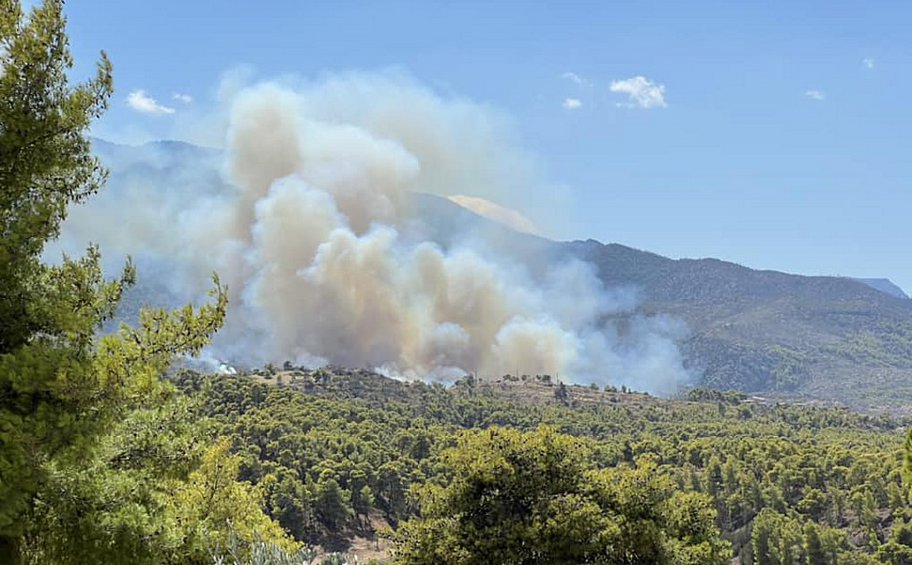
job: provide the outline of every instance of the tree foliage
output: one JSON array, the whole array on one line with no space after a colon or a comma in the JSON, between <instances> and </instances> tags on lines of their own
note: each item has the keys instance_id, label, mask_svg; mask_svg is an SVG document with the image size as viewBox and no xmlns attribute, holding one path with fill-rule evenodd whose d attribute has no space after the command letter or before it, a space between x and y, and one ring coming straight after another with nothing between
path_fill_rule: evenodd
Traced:
<instances>
[{"instance_id":1,"label":"tree foliage","mask_svg":"<svg viewBox=\"0 0 912 565\"><path fill-rule=\"evenodd\" d=\"M72 65L67 46L61 2L48 2L25 17L18 2L5 0L0 5L0 47L2 51L2 74L0 78L0 295L0 473L0 546L8 545L10 537L22 533L22 515L42 481L43 459L79 442L99 424L92 409L113 392L93 371L93 336L100 322L111 315L125 286L133 281L133 269L128 265L120 280L104 282L95 248L79 261L66 258L60 266L45 266L40 256L47 241L57 235L68 205L79 202L98 189L105 177L83 134L92 119L105 109L112 88L110 63L103 54L94 80L74 87L69 85L65 74Z\"/></svg>"},{"instance_id":2,"label":"tree foliage","mask_svg":"<svg viewBox=\"0 0 912 565\"><path fill-rule=\"evenodd\" d=\"M0 0L0 318L0 563L48 563L202 563L230 525L249 542L256 533L267 541L294 546L261 511L258 491L235 481L238 463L223 441L206 451L203 423L191 420L174 387L160 378L176 356L197 354L223 322L227 306L227 293L215 277L210 303L173 312L153 309L142 312L138 326L99 338L100 326L113 316L124 290L134 282L135 272L129 261L118 278L108 281L103 275L99 250L91 246L82 258L63 257L56 265L41 260L46 244L57 236L69 206L79 204L102 187L107 173L92 155L86 129L106 109L112 90L112 66L103 52L93 79L71 86L66 75L72 66L61 0L48 0L26 14L16 0Z\"/></svg>"},{"instance_id":3,"label":"tree foliage","mask_svg":"<svg viewBox=\"0 0 912 565\"><path fill-rule=\"evenodd\" d=\"M455 564L466 565L491 563L572 565L588 563L671 564L711 564L727 562L728 552L714 524L715 511L705 495L678 492L670 479L650 465L634 468L593 469L585 454L586 448L580 441L545 428L527 434L501 427L462 435L457 446L443 455L454 478L446 487L429 486L420 498L420 516L402 525L396 535L394 561L403 564Z\"/></svg>"},{"instance_id":4,"label":"tree foliage","mask_svg":"<svg viewBox=\"0 0 912 565\"><path fill-rule=\"evenodd\" d=\"M200 394L202 413L216 420L243 460L240 475L266 490L268 512L300 540L315 543L372 535L358 511L359 492L367 487L374 498L370 524L386 521L394 531L402 522L425 517L427 483L444 490L456 477L448 451L457 446L464 431L484 430L496 426L534 434L543 423L580 444L587 480L613 472L620 478L638 469L653 468L654 475L671 481L676 496L708 500L717 526L742 564L756 563L751 533L761 534L766 523L767 541L777 548L787 547L800 561L825 555L828 562L858 563L884 552L902 553L903 525L911 519L903 476L903 423L887 417L856 414L846 410L756 403L737 395L710 396L698 402L670 401L617 392L595 393L587 387L567 386L567 403L553 397L554 386L540 383L495 383L445 388L437 384L401 383L362 371L333 368L310 371L286 368L284 387L263 376L202 376L184 372L177 380L181 388ZM326 469L343 492L333 497L319 497L317 488ZM670 505L667 518L673 517L679 505Z\"/></svg>"}]
</instances>

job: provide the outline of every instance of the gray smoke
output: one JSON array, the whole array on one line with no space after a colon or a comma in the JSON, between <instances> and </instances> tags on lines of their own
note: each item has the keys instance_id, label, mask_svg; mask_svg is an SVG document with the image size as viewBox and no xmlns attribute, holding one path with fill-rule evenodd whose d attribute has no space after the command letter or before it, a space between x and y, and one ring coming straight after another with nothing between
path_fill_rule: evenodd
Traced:
<instances>
[{"instance_id":1,"label":"gray smoke","mask_svg":"<svg viewBox=\"0 0 912 565\"><path fill-rule=\"evenodd\" d=\"M140 174L117 176L118 170L136 170L136 163L122 157L109 157L116 176L109 190L73 212L58 248L76 250L87 241L99 242L107 256L131 253L141 264L140 276L150 278L177 300L197 299L214 270L230 288L232 304L228 322L208 352L216 358L244 363L291 360L310 365L326 363L372 367L403 378L447 378L473 371L486 375L515 373L560 375L563 380L620 384L668 394L688 378L675 343L684 327L666 318L633 316L636 302L632 291L604 289L589 264L567 259L533 276L521 261L492 252L479 235L445 247L415 236L411 194L464 195L490 202L542 202L532 161L511 140L509 122L493 110L469 102L441 97L409 80L389 75L352 74L304 85L265 83L239 89L228 101L224 151L196 155L184 167L154 167L161 146L142 149ZM623 331L610 320L623 315Z\"/></svg>"}]
</instances>

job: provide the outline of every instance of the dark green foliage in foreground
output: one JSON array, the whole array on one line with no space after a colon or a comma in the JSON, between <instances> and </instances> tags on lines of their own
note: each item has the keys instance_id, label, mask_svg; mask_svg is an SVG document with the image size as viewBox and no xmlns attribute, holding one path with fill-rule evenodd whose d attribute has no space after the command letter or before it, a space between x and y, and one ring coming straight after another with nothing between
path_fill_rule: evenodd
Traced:
<instances>
[{"instance_id":1,"label":"dark green foliage in foreground","mask_svg":"<svg viewBox=\"0 0 912 565\"><path fill-rule=\"evenodd\" d=\"M99 321L111 315L123 288L132 281L132 270L127 267L121 280L108 282L101 278L98 253L91 249L83 260L67 260L59 267L44 266L39 257L47 241L56 236L69 204L80 201L97 189L104 177L97 162L90 155L88 142L82 135L92 119L104 109L111 91L110 65L103 55L95 79L73 88L67 84L66 71L71 65L62 20L62 2L49 2L26 21L17 2L0 2L0 37L4 47L3 68L0 78L0 400L0 561L22 533L22 517L43 479L39 457L57 452L94 431L98 419L80 417L89 407L120 396L115 386L91 373L92 337Z\"/></svg>"},{"instance_id":2,"label":"dark green foliage in foreground","mask_svg":"<svg viewBox=\"0 0 912 565\"><path fill-rule=\"evenodd\" d=\"M63 258L56 266L41 261L45 245L56 237L69 207L85 200L101 187L107 175L90 152L87 128L105 109L112 91L111 65L103 53L93 79L73 86L66 78L71 66L62 0L49 0L25 13L17 0L0 0L0 287L0 563L55 565L93 563L206 564L214 547L232 529L247 542L256 536L294 550L297 546L262 512L260 492L235 480L240 462L223 440L210 447L210 432L171 385L160 378L176 356L197 354L223 322L228 298L216 278L210 304L176 311L143 310L137 326L98 338L99 327L111 318L125 289L133 284L135 272L129 262L117 280L104 279L99 250L90 247L82 259Z\"/></svg>"},{"instance_id":3,"label":"dark green foliage in foreground","mask_svg":"<svg viewBox=\"0 0 912 565\"><path fill-rule=\"evenodd\" d=\"M524 564L578 565L587 563L672 564L712 565L728 561L727 545L719 537L709 496L678 491L669 477L648 463L632 468L592 469L586 442L544 428L528 433L495 427L462 435L457 446L442 455L453 478L445 488L430 484L421 494L420 516L403 524L395 536L395 563L414 565L511 563Z\"/></svg>"},{"instance_id":4,"label":"dark green foliage in foreground","mask_svg":"<svg viewBox=\"0 0 912 565\"><path fill-rule=\"evenodd\" d=\"M899 423L884 416L866 416L839 409L757 404L736 394L697 391L699 402L662 400L633 394L595 392L588 387L566 387L567 399L556 399L555 387L536 383L462 384L448 389L439 385L405 384L360 371L283 372L265 381L247 377L203 377L187 373L179 379L185 390L201 390L205 414L216 418L243 460L241 475L266 489L270 514L298 538L312 542L369 532L367 516L383 516L394 529L417 516L433 519L426 492L448 492L458 465L448 449L474 441L461 434L497 426L534 433L542 424L580 441L584 473L633 473L648 466L671 481L676 492L709 495L720 532L743 563L807 563L836 554L840 563L866 563L865 559L893 559L912 546L912 535L903 534L912 516L907 507L907 486L903 483L904 435Z\"/></svg>"}]
</instances>

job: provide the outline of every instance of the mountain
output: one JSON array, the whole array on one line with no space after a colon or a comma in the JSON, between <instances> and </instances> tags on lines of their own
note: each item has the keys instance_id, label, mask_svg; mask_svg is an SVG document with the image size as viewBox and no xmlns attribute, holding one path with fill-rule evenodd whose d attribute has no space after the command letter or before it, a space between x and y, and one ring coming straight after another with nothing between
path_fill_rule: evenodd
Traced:
<instances>
[{"instance_id":1,"label":"mountain","mask_svg":"<svg viewBox=\"0 0 912 565\"><path fill-rule=\"evenodd\" d=\"M851 279L860 282L887 294L898 298L909 299L909 296L897 285L887 278L853 278Z\"/></svg>"},{"instance_id":2,"label":"mountain","mask_svg":"<svg viewBox=\"0 0 912 565\"><path fill-rule=\"evenodd\" d=\"M912 302L901 292L889 292L883 286L844 277L811 277L750 268L716 259L673 259L621 245L594 241L553 242L531 235L513 232L504 226L494 226L442 198L423 195L418 198L418 214L436 228L429 235L446 245L477 230L488 230L500 252L510 252L528 262L544 268L556 258L571 256L593 263L606 287L631 287L639 293L639 314L672 316L686 323L690 334L680 343L687 365L708 386L782 398L832 402L863 409L886 409L906 412L912 405Z\"/></svg>"},{"instance_id":3,"label":"mountain","mask_svg":"<svg viewBox=\"0 0 912 565\"><path fill-rule=\"evenodd\" d=\"M912 300L886 279L854 279L842 277L811 277L751 268L715 259L672 259L618 244L604 244L594 240L558 242L514 230L477 215L445 198L417 193L412 197L413 218L403 230L403 237L432 240L447 248L471 238L526 265L534 276L552 267L556 262L572 256L591 263L606 286L631 288L639 298L636 314L669 316L685 323L689 332L679 343L686 365L704 385L776 398L838 403L858 408L912 413ZM163 191L184 185L215 193L232 189L219 176L219 151L175 142L162 142L136 148L96 141L96 149L112 170L110 191L122 190L128 182ZM133 305L144 302L142 288L128 298ZM162 294L163 290L149 288L149 294ZM623 319L613 320L623 329Z\"/></svg>"},{"instance_id":4,"label":"mountain","mask_svg":"<svg viewBox=\"0 0 912 565\"><path fill-rule=\"evenodd\" d=\"M912 302L886 294L857 281L834 277L808 277L770 271L759 271L714 259L672 260L617 245L603 245L593 241L567 244L579 255L594 262L606 284L633 284L642 290L642 310L674 316L686 322L691 332L682 345L688 364L702 375L704 384L762 394L776 393L843 402L858 407L875 407L886 401L896 408L912 399Z\"/></svg>"}]
</instances>

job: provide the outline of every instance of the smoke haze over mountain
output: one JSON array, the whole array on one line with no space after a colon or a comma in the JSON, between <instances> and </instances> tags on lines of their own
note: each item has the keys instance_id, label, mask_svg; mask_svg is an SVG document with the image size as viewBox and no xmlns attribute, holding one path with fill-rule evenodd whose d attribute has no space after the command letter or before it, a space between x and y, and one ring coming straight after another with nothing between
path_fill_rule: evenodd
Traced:
<instances>
[{"instance_id":1,"label":"smoke haze over mountain","mask_svg":"<svg viewBox=\"0 0 912 565\"><path fill-rule=\"evenodd\" d=\"M198 299L212 271L218 272L233 298L227 325L212 345L211 355L236 363L290 360L310 365L325 363L374 367L400 377L449 379L471 370L492 376L506 373L553 374L575 381L621 384L666 394L688 379L675 341L684 334L683 325L667 318L634 316L635 294L628 289L606 289L587 263L568 258L535 275L516 259L494 253L479 233L446 247L423 239L409 196L416 191L444 196L467 195L495 203L528 202L531 208L544 203L546 190L528 156L513 142L508 120L489 108L461 100L442 97L406 78L384 75L350 74L311 84L264 83L240 88L228 98L224 150L194 157L192 170L156 167L162 147L145 146L138 164L113 156L106 158L115 173L111 187L90 203L73 211L57 249L76 250L90 240L100 243L107 256L132 254L141 266L140 276L161 283L177 300Z\"/></svg>"}]
</instances>

